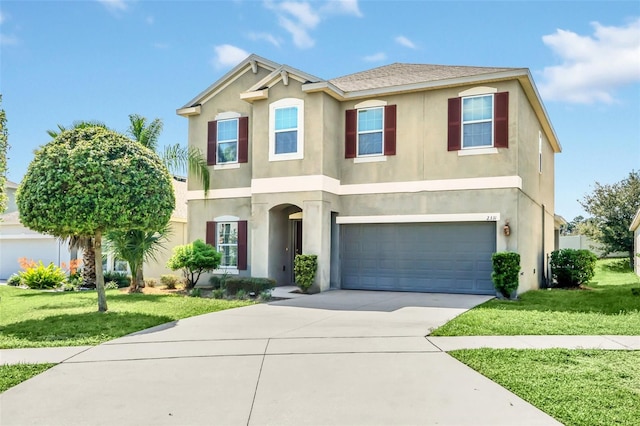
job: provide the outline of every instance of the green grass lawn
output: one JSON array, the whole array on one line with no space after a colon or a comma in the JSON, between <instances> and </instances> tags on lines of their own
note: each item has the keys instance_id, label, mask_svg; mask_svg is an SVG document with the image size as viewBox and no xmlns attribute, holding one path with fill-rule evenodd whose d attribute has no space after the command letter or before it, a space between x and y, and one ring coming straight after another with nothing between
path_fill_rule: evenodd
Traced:
<instances>
[{"instance_id":1,"label":"green grass lawn","mask_svg":"<svg viewBox=\"0 0 640 426\"><path fill-rule=\"evenodd\" d=\"M476 350L462 350L449 352L453 356L552 416L567 426L618 425L636 426L640 423L640 351L567 350L563 349L531 350L480 349Z\"/></svg>"},{"instance_id":2,"label":"green grass lawn","mask_svg":"<svg viewBox=\"0 0 640 426\"><path fill-rule=\"evenodd\" d=\"M15 365L0 365L0 393L36 375L41 373L46 370L55 365L56 364L19 364Z\"/></svg>"},{"instance_id":3,"label":"green grass lawn","mask_svg":"<svg viewBox=\"0 0 640 426\"><path fill-rule=\"evenodd\" d=\"M233 301L188 297L177 295L153 295L121 293L117 290L107 290L107 301L109 309L106 313L97 312L97 295L95 291L85 292L49 292L34 290L28 290L0 285L0 349L16 348L95 345L130 333L175 320L211 312L248 305L254 303L246 301Z\"/></svg>"},{"instance_id":4,"label":"green grass lawn","mask_svg":"<svg viewBox=\"0 0 640 426\"><path fill-rule=\"evenodd\" d=\"M607 259L598 261L595 278L587 286L593 290L572 290L556 289L531 291L521 295L519 302L509 301L491 300L459 316L430 334L435 336L506 335L640 335L640 296L632 295L631 288L640 287L640 280L629 268L627 259Z\"/></svg>"}]
</instances>

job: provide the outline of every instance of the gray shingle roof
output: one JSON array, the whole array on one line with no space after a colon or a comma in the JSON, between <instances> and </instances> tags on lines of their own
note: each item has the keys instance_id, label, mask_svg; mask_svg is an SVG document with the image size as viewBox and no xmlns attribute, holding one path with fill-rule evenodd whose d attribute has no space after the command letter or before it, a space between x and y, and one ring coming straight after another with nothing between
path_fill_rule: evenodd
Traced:
<instances>
[{"instance_id":1,"label":"gray shingle roof","mask_svg":"<svg viewBox=\"0 0 640 426\"><path fill-rule=\"evenodd\" d=\"M345 92L383 88L411 84L422 83L455 78L468 77L513 70L518 68L473 67L469 66L450 66L423 64L394 63L392 64L332 79L328 81Z\"/></svg>"}]
</instances>

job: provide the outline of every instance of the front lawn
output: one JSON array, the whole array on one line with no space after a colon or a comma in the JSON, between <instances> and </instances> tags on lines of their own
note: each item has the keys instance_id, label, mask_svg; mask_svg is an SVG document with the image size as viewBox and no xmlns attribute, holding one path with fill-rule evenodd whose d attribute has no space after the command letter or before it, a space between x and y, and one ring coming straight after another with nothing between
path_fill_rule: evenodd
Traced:
<instances>
[{"instance_id":1,"label":"front lawn","mask_svg":"<svg viewBox=\"0 0 640 426\"><path fill-rule=\"evenodd\" d=\"M128 294L113 290L107 291L107 301L109 309L106 313L97 312L97 296L95 291L83 292L50 292L0 286L0 348L6 349L15 348L95 345L124 335L168 322L197 315L248 305L254 303L249 301L232 301L170 295Z\"/></svg>"},{"instance_id":2,"label":"front lawn","mask_svg":"<svg viewBox=\"0 0 640 426\"><path fill-rule=\"evenodd\" d=\"M453 351L448 353L568 426L617 425L625 425L634 426L640 423L640 351L567 350L563 349L531 350L478 349Z\"/></svg>"},{"instance_id":3,"label":"front lawn","mask_svg":"<svg viewBox=\"0 0 640 426\"><path fill-rule=\"evenodd\" d=\"M640 280L627 265L627 259L608 259L598 261L595 277L588 285L592 290L570 290L556 289L531 291L521 295L520 302L491 300L459 316L430 334L434 336L520 335L640 335L640 296L632 294L631 288L640 287Z\"/></svg>"},{"instance_id":4,"label":"front lawn","mask_svg":"<svg viewBox=\"0 0 640 426\"><path fill-rule=\"evenodd\" d=\"M1 393L10 388L41 373L56 364L27 364L5 365L0 365L0 393Z\"/></svg>"}]
</instances>

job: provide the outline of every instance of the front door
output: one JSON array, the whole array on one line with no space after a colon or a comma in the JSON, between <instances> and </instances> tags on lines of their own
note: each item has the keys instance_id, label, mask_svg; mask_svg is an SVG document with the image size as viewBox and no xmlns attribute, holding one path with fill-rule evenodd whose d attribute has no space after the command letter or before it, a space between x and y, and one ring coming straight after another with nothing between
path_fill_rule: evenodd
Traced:
<instances>
[{"instance_id":1,"label":"front door","mask_svg":"<svg viewBox=\"0 0 640 426\"><path fill-rule=\"evenodd\" d=\"M292 240L291 247L292 247L291 254L291 266L292 264L291 273L291 282L295 284L294 267L294 260L296 255L302 254L302 219L292 219L291 222L291 236Z\"/></svg>"}]
</instances>

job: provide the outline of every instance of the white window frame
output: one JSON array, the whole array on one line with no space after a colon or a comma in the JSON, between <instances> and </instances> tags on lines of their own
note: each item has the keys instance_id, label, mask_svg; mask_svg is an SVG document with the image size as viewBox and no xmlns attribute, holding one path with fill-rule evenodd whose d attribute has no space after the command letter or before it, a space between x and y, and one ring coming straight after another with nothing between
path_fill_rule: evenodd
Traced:
<instances>
[{"instance_id":1,"label":"white window frame","mask_svg":"<svg viewBox=\"0 0 640 426\"><path fill-rule=\"evenodd\" d=\"M292 98L286 98L277 101L270 104L269 109L269 161L275 161L298 160L304 158L304 102L302 99ZM276 110L291 107L297 107L297 151L291 153L275 154L275 122Z\"/></svg>"},{"instance_id":2,"label":"white window frame","mask_svg":"<svg viewBox=\"0 0 640 426\"><path fill-rule=\"evenodd\" d=\"M495 117L495 98L494 94L477 94L479 95L465 96L461 98L460 114L461 132L460 136L461 142L461 150L473 150L494 148ZM491 125L491 137L490 135L491 145L475 146L465 146L464 128L466 124L474 124L485 123L490 121ZM491 119L474 120L464 121L464 104L465 100L475 98L481 98L484 97L491 97Z\"/></svg>"},{"instance_id":3,"label":"white window frame","mask_svg":"<svg viewBox=\"0 0 640 426\"><path fill-rule=\"evenodd\" d=\"M224 246L229 247L236 247L236 265L222 265L222 258L221 263L218 269L223 271L232 270L238 270L238 240L237 242L238 234L238 221L232 221L228 220L230 221L216 222L216 250L222 254L224 252L220 249ZM236 234L236 244L224 244L220 243L220 231L223 225L231 225L235 226Z\"/></svg>"},{"instance_id":4,"label":"white window frame","mask_svg":"<svg viewBox=\"0 0 640 426\"><path fill-rule=\"evenodd\" d=\"M385 125L384 127L385 119L385 106L371 106L373 107L360 108L356 110L356 132L357 136L356 143L356 158L364 158L379 157L384 156L384 152L385 140L384 133ZM359 128L360 116L360 111L371 110L375 110L379 108L382 112L381 129L379 130L366 131L360 132ZM360 134L372 134L375 133L381 133L381 153L365 154L360 154L359 150L360 146Z\"/></svg>"},{"instance_id":5,"label":"white window frame","mask_svg":"<svg viewBox=\"0 0 640 426\"><path fill-rule=\"evenodd\" d=\"M239 133L239 118L230 118L226 119L217 120L216 126L220 125L220 123L231 121L235 121L236 129L236 139L220 140L219 135L220 135L219 128L217 126L216 132L216 165L225 165L236 164L238 163ZM220 143L230 143L235 141L236 149L236 157L234 161L221 161L218 155L219 151L218 151Z\"/></svg>"}]
</instances>

